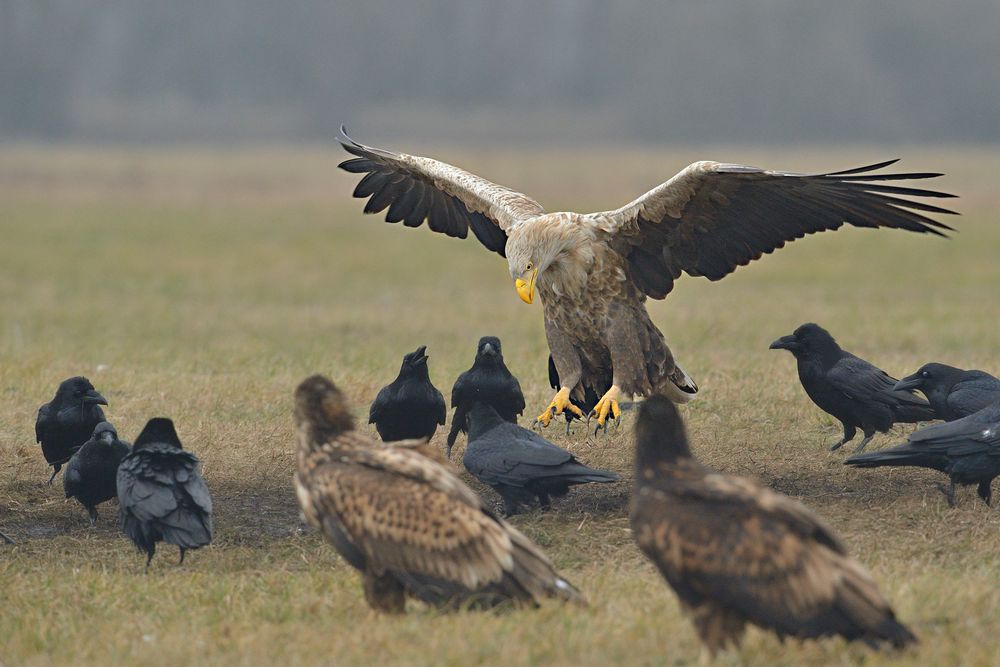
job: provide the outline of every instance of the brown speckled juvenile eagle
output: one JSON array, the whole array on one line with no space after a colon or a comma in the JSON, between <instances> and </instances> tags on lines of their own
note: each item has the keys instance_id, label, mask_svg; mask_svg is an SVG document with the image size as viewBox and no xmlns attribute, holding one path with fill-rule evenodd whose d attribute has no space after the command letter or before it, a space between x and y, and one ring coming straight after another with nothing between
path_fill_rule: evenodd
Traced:
<instances>
[{"instance_id":1,"label":"brown speckled juvenile eagle","mask_svg":"<svg viewBox=\"0 0 1000 667\"><path fill-rule=\"evenodd\" d=\"M295 481L298 499L308 522L323 533L348 563L362 573L365 596L372 609L390 613L403 613L407 595L442 608L489 607L506 602L531 604L546 596L582 603L582 597L573 586L557 574L549 560L533 542L490 510L477 494L446 468L436 451L421 440L382 444L356 432L345 398L329 380L319 375L305 379L295 391L295 416L298 434L298 470Z\"/></svg>"},{"instance_id":2,"label":"brown speckled juvenile eagle","mask_svg":"<svg viewBox=\"0 0 1000 667\"><path fill-rule=\"evenodd\" d=\"M354 197L369 198L363 211L373 214L388 209L385 220L418 228L426 219L431 230L465 239L470 229L484 246L506 258L519 296L531 304L536 288L543 302L546 336L562 386L537 421L547 426L552 417L567 410L582 414L570 401L570 395L582 400L587 388L602 397L594 409L599 427L620 414L617 398L622 393L644 396L661 392L679 403L691 399L699 388L676 362L662 335L646 313L645 298L664 299L681 273L719 280L738 268L806 234L839 228L845 223L860 227L888 227L938 235L951 228L917 212L952 213L948 210L901 196L950 197L945 193L891 185L885 181L938 177L929 173L873 174L895 160L828 174L805 174L770 171L748 166L704 161L691 164L675 176L618 210L586 214L571 212L546 213L534 199L437 160L362 146L344 135L340 143L355 157L339 165L346 171L365 175L354 190Z\"/></svg>"},{"instance_id":3,"label":"brown speckled juvenile eagle","mask_svg":"<svg viewBox=\"0 0 1000 667\"><path fill-rule=\"evenodd\" d=\"M678 595L683 607L690 613L700 639L711 653L739 642L748 622L786 636L809 638L836 635L873 644L884 641L900 647L917 640L897 619L866 570L847 554L841 541L821 519L800 503L749 480L722 475L705 467L692 457L680 415L674 405L663 396L653 396L640 406L636 430L636 472L631 519L634 539Z\"/></svg>"}]
</instances>

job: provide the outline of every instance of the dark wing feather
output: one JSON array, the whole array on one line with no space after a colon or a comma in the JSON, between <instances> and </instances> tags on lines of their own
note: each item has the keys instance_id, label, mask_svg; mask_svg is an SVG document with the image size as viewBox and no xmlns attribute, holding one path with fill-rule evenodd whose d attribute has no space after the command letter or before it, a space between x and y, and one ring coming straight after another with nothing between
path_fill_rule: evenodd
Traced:
<instances>
[{"instance_id":1,"label":"dark wing feather","mask_svg":"<svg viewBox=\"0 0 1000 667\"><path fill-rule=\"evenodd\" d=\"M967 371L959 382L954 385L948 395L946 400L949 407L960 415L970 415L1000 401L1000 380L989 374L981 371Z\"/></svg>"},{"instance_id":2,"label":"dark wing feather","mask_svg":"<svg viewBox=\"0 0 1000 667\"><path fill-rule=\"evenodd\" d=\"M387 209L386 222L402 222L409 227L418 227L426 219L431 230L459 238L467 238L470 227L476 237L486 248L504 256L508 229L519 222L545 213L540 205L531 198L444 163L432 159L391 152L358 144L344 134L340 140L345 150L356 156L338 165L347 172L365 174L353 191L356 198L370 198L364 208L364 213L377 213Z\"/></svg>"},{"instance_id":3,"label":"dark wing feather","mask_svg":"<svg viewBox=\"0 0 1000 667\"><path fill-rule=\"evenodd\" d=\"M905 395L917 400L913 395L903 391L895 392L893 388L897 381L879 368L864 360L848 353L826 372L825 376L828 382L839 391L852 399L890 403Z\"/></svg>"},{"instance_id":4,"label":"dark wing feather","mask_svg":"<svg viewBox=\"0 0 1000 667\"><path fill-rule=\"evenodd\" d=\"M470 397L469 394L474 390L472 378L475 369L469 369L458 376L453 386L451 396L451 407L456 409L459 405L468 403Z\"/></svg>"},{"instance_id":5,"label":"dark wing feather","mask_svg":"<svg viewBox=\"0 0 1000 667\"><path fill-rule=\"evenodd\" d=\"M81 462L79 457L71 457L65 468L63 480L65 495L68 498L77 496L83 490L83 478L80 468Z\"/></svg>"},{"instance_id":6,"label":"dark wing feather","mask_svg":"<svg viewBox=\"0 0 1000 667\"><path fill-rule=\"evenodd\" d=\"M36 442L41 443L47 432L50 427L52 416L50 410L50 406L47 402L39 408L36 418L35 426Z\"/></svg>"},{"instance_id":7,"label":"dark wing feather","mask_svg":"<svg viewBox=\"0 0 1000 667\"><path fill-rule=\"evenodd\" d=\"M946 453L951 456L961 456L984 452L989 452L1000 457L1000 405L993 405L966 417L942 424L936 424L917 431L910 435L907 445L919 450L937 453Z\"/></svg>"},{"instance_id":8,"label":"dark wing feather","mask_svg":"<svg viewBox=\"0 0 1000 667\"><path fill-rule=\"evenodd\" d=\"M695 162L666 182L618 210L587 215L592 224L624 242L615 246L628 258L631 277L640 289L653 298L664 298L682 272L718 281L739 267L808 234L840 228L844 223L859 227L888 227L938 235L951 228L916 211L953 215L950 210L899 196L948 198L953 195L930 190L888 185L884 181L928 179L941 175L930 173L885 174L870 173L894 163L890 161L823 175L769 171L753 167L712 162Z\"/></svg>"},{"instance_id":9,"label":"dark wing feather","mask_svg":"<svg viewBox=\"0 0 1000 667\"><path fill-rule=\"evenodd\" d=\"M369 416L369 423L375 423L382 418L385 409L394 399L395 387L391 384L382 388L377 395L370 407Z\"/></svg>"},{"instance_id":10,"label":"dark wing feather","mask_svg":"<svg viewBox=\"0 0 1000 667\"><path fill-rule=\"evenodd\" d=\"M513 424L502 422L479 437L470 441L463 459L463 464L477 479L491 486L500 484L519 487L532 480L555 474L559 467L574 460L571 454L533 433Z\"/></svg>"},{"instance_id":11,"label":"dark wing feather","mask_svg":"<svg viewBox=\"0 0 1000 667\"><path fill-rule=\"evenodd\" d=\"M199 548L212 540L212 525L211 520L212 504L209 492L197 469L199 461L192 453L155 443L125 457L119 467L117 479L118 497L124 522L133 521L143 525L143 532L159 534L168 542L183 548Z\"/></svg>"}]
</instances>

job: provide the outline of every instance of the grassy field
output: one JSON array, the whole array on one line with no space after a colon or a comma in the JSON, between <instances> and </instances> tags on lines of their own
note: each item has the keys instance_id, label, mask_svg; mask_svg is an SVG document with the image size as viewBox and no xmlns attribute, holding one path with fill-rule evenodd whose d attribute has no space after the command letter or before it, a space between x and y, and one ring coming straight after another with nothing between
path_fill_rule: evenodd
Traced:
<instances>
[{"instance_id":1,"label":"grassy field","mask_svg":"<svg viewBox=\"0 0 1000 667\"><path fill-rule=\"evenodd\" d=\"M674 596L632 544L627 518L634 413L627 413L619 431L597 438L552 427L548 435L590 464L621 471L622 483L576 490L547 514L529 513L514 520L590 598L590 607L440 615L414 604L404 618L373 618L363 600L357 575L315 533L300 534L291 480L294 461L290 395L300 378L326 372L346 389L361 417L379 387L395 377L402 354L426 343L433 382L447 394L456 375L470 364L479 335L500 335L508 364L521 381L532 416L549 401L541 308L519 302L503 261L477 245L363 218L336 150L176 151L106 151L7 147L0 153L0 525L18 544L0 547L0 664L328 664L683 665L698 660L698 643ZM940 477L927 471L845 469L845 452L827 453L840 427L811 404L798 384L791 355L766 349L770 341L808 320L826 325L844 346L899 376L930 360L1000 372L1000 261L1000 156L996 149L879 149L863 146L833 150L701 149L477 152L438 146L433 153L532 194L552 210L615 208L694 159L709 157L791 169L842 168L903 154L905 169L947 171L939 186L961 195L958 234L948 241L894 232L847 230L803 240L717 284L685 277L666 301L651 303L652 314L704 396L684 409L699 457L723 471L754 477L805 502L829 520L923 642L903 654L877 653L836 640L784 643L751 629L740 653L723 656L720 665L991 665L1000 651L1000 516L965 489L952 510L932 484ZM116 530L115 504L103 505L97 529L91 529L81 507L44 483L49 474L33 436L34 413L63 377L86 374L109 400L108 417L131 439L151 416L172 416L186 446L200 456L216 505L217 542L176 566L176 550L163 549L145 576L141 557ZM875 439L872 449L902 440L909 428Z\"/></svg>"}]
</instances>

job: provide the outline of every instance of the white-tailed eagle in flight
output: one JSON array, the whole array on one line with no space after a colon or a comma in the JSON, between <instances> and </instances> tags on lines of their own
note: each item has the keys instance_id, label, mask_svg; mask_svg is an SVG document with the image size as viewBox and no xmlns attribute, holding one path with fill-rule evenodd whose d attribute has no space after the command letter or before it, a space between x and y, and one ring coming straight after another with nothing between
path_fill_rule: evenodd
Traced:
<instances>
[{"instance_id":1,"label":"white-tailed eagle in flight","mask_svg":"<svg viewBox=\"0 0 1000 667\"><path fill-rule=\"evenodd\" d=\"M945 193L896 185L890 182L937 177L936 173L876 173L896 160L836 172L813 174L772 171L750 166L703 161L689 165L672 178L617 210L593 213L547 212L532 198L437 160L368 147L354 142L344 133L340 143L355 157L338 165L348 172L364 175L352 194L367 199L365 214L386 211L385 220L417 228L426 220L431 230L464 239L470 230L486 248L506 257L518 295L529 305L537 292L543 303L547 341L560 381L557 393L537 421L544 425L566 409L583 416L570 397L582 400L588 387L600 398L593 410L599 428L620 414L617 399L622 393L643 396L661 392L679 403L697 395L697 385L679 365L644 307L646 298L664 299L681 273L716 280L806 234L852 225L858 227L886 227L939 235L952 228L924 214L953 214L949 210L908 197L952 197Z\"/></svg>"}]
</instances>

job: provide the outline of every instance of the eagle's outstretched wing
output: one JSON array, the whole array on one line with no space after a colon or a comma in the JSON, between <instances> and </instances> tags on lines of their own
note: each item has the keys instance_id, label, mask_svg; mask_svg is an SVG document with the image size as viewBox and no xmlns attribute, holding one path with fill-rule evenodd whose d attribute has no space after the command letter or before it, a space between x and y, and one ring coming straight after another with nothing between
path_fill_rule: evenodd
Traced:
<instances>
[{"instance_id":1,"label":"eagle's outstretched wing","mask_svg":"<svg viewBox=\"0 0 1000 667\"><path fill-rule=\"evenodd\" d=\"M933 178L942 174L931 173L870 174L897 161L893 160L844 171L821 174L805 174L763 170L755 167L704 161L691 164L674 177L618 210L589 214L586 219L617 239L616 248L627 256L630 274L636 285L652 298L665 298L682 272L718 281L739 267L809 233L837 229L846 223L858 227L886 227L939 235L952 228L916 211L951 215L955 212L903 196L947 198L955 196L940 192L888 184L884 181Z\"/></svg>"},{"instance_id":2,"label":"eagle's outstretched wing","mask_svg":"<svg viewBox=\"0 0 1000 667\"><path fill-rule=\"evenodd\" d=\"M426 219L431 230L460 238L467 238L469 227L485 247L504 256L508 229L519 222L543 214L544 210L537 202L527 196L491 182L453 166L428 158L387 151L358 144L348 137L342 127L343 136L340 141L345 150L357 157L341 163L339 167L351 173L365 174L352 193L357 198L369 198L364 213L377 213L387 209L386 222L401 222L408 227L418 227Z\"/></svg>"}]
</instances>

